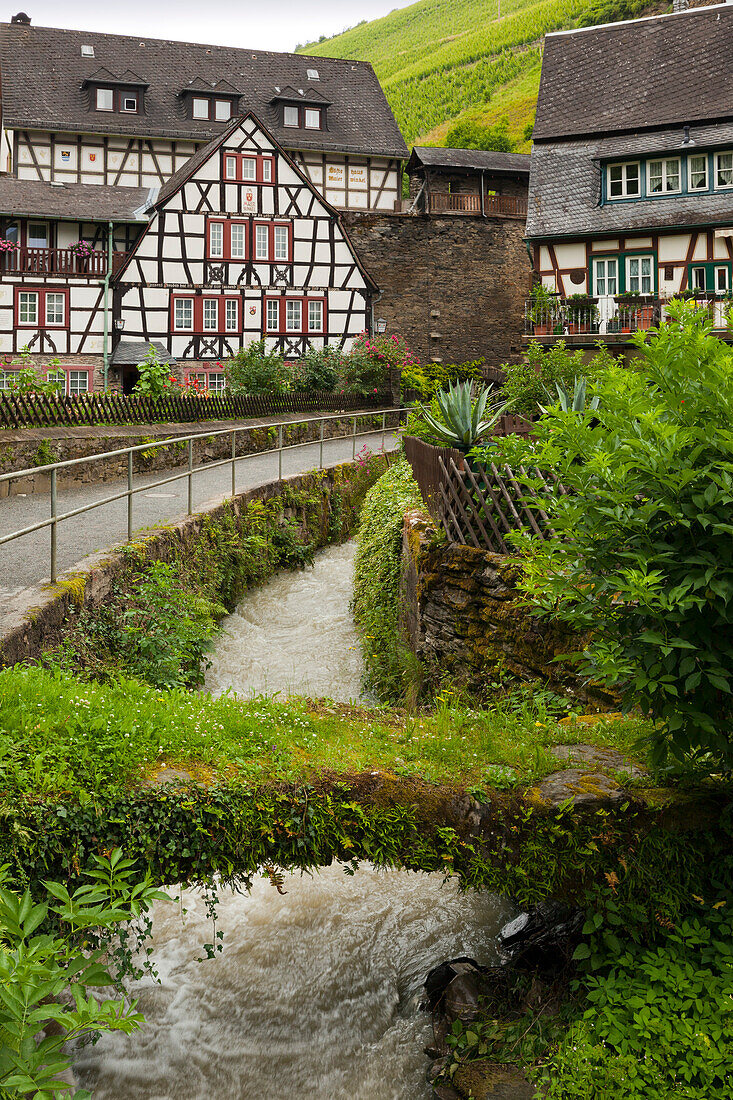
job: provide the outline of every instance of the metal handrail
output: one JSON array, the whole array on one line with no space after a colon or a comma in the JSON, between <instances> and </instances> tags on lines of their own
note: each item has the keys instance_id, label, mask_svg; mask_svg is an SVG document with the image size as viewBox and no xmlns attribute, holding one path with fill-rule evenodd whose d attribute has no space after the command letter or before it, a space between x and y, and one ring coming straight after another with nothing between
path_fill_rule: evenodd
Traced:
<instances>
[{"instance_id":1,"label":"metal handrail","mask_svg":"<svg viewBox=\"0 0 733 1100\"><path fill-rule=\"evenodd\" d=\"M381 432L383 446L387 428L386 419L389 414L400 416L399 406L360 412L298 419L285 424L281 421L272 421L255 424L256 429L278 428L278 446L262 451L236 456L236 434L253 429L251 425L194 433L140 444L0 475L0 483L39 474L50 474L51 515L45 519L0 537L0 546L50 526L50 561L51 583L57 580L57 528L61 522L127 497L127 541L132 541L133 525L133 499L135 494L188 478L187 515L193 513L193 479L195 474L230 465L232 497L236 495L236 462L278 453L278 481L282 481L282 457L284 451L319 444L319 469L323 470L324 426L327 421L351 419L353 431L345 438L352 438L352 459L356 457L356 439ZM127 454L127 488L110 496L59 514L58 505L57 472L64 469ZM138 486L133 486L133 455L140 451L148 451L183 442L187 443L187 468L182 472ZM231 435L231 457L193 467L193 445L196 440ZM320 439L283 444L283 428L302 424L320 424ZM357 432L357 420L382 416L381 428Z\"/></svg>"}]
</instances>

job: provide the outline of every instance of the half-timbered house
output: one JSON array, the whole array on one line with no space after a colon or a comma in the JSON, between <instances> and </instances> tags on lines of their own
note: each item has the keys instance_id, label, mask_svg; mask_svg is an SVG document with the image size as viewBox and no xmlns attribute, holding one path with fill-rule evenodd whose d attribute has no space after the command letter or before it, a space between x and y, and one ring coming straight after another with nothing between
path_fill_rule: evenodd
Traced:
<instances>
[{"instance_id":1,"label":"half-timbered house","mask_svg":"<svg viewBox=\"0 0 733 1100\"><path fill-rule=\"evenodd\" d=\"M547 341L563 336L573 343L589 346L601 336L610 344L627 344L633 330L648 327L664 315L665 301L683 292L706 304L722 334L733 288L733 4L721 5L547 35L532 152L526 232L537 277L551 294L537 296L528 303L527 335Z\"/></svg>"},{"instance_id":2,"label":"half-timbered house","mask_svg":"<svg viewBox=\"0 0 733 1100\"><path fill-rule=\"evenodd\" d=\"M262 338L287 359L299 359L310 346L345 345L370 326L370 297L375 288L344 231L338 212L325 201L305 173L282 149L253 114L232 121L224 132L199 150L161 189L144 232L115 276L115 320L124 333L112 357L113 381L121 363L123 388L128 389L135 374L127 352L130 342L164 346L185 372L214 390L223 383L221 361L252 340Z\"/></svg>"},{"instance_id":3,"label":"half-timbered house","mask_svg":"<svg viewBox=\"0 0 733 1100\"><path fill-rule=\"evenodd\" d=\"M148 339L158 343L162 354L198 367L202 380L220 386L220 372L205 366L261 335L291 357L325 342L343 343L370 324L368 298L373 286L345 236L336 209L392 212L399 204L406 147L371 66L365 63L37 27L22 13L0 27L1 128L0 149L0 355L0 387L11 384L14 357L26 346L38 366L57 358L67 392L132 384L135 357Z\"/></svg>"}]
</instances>

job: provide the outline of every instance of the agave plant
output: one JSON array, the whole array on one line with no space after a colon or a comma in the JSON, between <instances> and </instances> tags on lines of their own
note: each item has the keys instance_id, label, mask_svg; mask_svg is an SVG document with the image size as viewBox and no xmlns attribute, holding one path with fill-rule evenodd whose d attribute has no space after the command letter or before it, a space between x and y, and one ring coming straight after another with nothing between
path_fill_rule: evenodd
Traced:
<instances>
[{"instance_id":1,"label":"agave plant","mask_svg":"<svg viewBox=\"0 0 733 1100\"><path fill-rule=\"evenodd\" d=\"M508 402L487 406L493 389L491 385L479 387L474 397L472 382L466 381L436 392L435 398L444 422L439 421L429 410L421 406L422 415L438 443L456 448L467 453L487 436L502 413L507 408Z\"/></svg>"},{"instance_id":2,"label":"agave plant","mask_svg":"<svg viewBox=\"0 0 733 1100\"><path fill-rule=\"evenodd\" d=\"M587 410L593 411L597 409L599 404L599 398L597 394L588 403L586 399L586 390L587 386L585 377L578 378L574 377L574 387L572 395L565 384L556 383L557 399L562 411L567 412L581 413ZM546 408L540 406L543 412L547 412Z\"/></svg>"}]
</instances>

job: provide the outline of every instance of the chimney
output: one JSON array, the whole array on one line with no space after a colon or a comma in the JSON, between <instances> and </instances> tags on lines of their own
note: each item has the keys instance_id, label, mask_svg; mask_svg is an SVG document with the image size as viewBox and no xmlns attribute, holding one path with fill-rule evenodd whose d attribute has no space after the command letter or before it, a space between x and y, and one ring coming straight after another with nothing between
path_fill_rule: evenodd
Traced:
<instances>
[{"instance_id":1,"label":"chimney","mask_svg":"<svg viewBox=\"0 0 733 1100\"><path fill-rule=\"evenodd\" d=\"M11 18L11 23L18 24L31 25L31 18L24 12L19 12Z\"/></svg>"}]
</instances>

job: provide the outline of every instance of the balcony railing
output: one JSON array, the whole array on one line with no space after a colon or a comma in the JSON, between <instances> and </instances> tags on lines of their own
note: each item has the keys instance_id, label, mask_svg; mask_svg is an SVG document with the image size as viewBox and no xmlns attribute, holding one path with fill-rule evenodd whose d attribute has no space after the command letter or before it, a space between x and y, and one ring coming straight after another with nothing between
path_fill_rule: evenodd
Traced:
<instances>
[{"instance_id":1,"label":"balcony railing","mask_svg":"<svg viewBox=\"0 0 733 1100\"><path fill-rule=\"evenodd\" d=\"M483 212L481 206L481 197L479 193L452 193L431 191L427 203L427 212L434 213L459 213L477 215L484 213L488 215L495 214L506 216L517 216L526 217L527 211L527 205L526 200L516 196L504 195L485 196Z\"/></svg>"},{"instance_id":2,"label":"balcony railing","mask_svg":"<svg viewBox=\"0 0 733 1100\"><path fill-rule=\"evenodd\" d=\"M101 250L85 255L81 255L71 248L20 248L0 253L0 273L16 274L86 276L96 278L103 278L106 272L107 260L106 253ZM126 253L115 252L113 256L113 272L117 269L126 257Z\"/></svg>"},{"instance_id":3,"label":"balcony railing","mask_svg":"<svg viewBox=\"0 0 733 1100\"><path fill-rule=\"evenodd\" d=\"M666 301L650 297L640 297L636 299L610 298L571 300L557 296L544 303L529 299L525 302L525 335L534 336L540 339L556 339L568 336L597 336L620 339L635 332L649 329L667 318ZM729 298L702 294L689 299L697 308L708 308L715 330L722 330L728 327L728 313L733 304Z\"/></svg>"}]
</instances>

